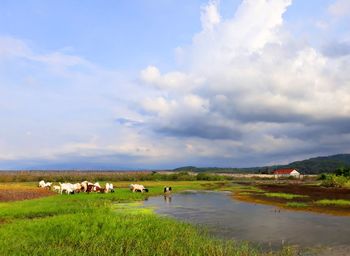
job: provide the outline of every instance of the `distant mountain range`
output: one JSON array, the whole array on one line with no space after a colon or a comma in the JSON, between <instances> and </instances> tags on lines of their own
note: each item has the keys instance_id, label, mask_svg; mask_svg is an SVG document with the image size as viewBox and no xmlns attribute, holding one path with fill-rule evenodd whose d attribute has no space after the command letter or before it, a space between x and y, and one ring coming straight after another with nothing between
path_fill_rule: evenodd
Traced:
<instances>
[{"instance_id":1,"label":"distant mountain range","mask_svg":"<svg viewBox=\"0 0 350 256\"><path fill-rule=\"evenodd\" d=\"M229 168L207 167L201 167L187 166L174 169L174 171L181 171L204 172L225 172L240 173L244 172L249 173L270 173L276 169L285 168L294 168L303 173L308 174L330 173L341 167L350 167L350 154L336 154L338 155L325 156L312 158L300 161L296 161L285 165L280 165L268 166L245 168Z\"/></svg>"}]
</instances>

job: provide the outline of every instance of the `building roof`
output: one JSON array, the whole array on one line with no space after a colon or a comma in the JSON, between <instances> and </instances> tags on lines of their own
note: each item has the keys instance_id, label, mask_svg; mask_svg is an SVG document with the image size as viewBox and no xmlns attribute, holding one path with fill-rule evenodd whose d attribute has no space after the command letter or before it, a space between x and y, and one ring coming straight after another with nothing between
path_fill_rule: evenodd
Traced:
<instances>
[{"instance_id":1,"label":"building roof","mask_svg":"<svg viewBox=\"0 0 350 256\"><path fill-rule=\"evenodd\" d=\"M273 172L275 174L289 174L295 170L296 169L278 169Z\"/></svg>"}]
</instances>

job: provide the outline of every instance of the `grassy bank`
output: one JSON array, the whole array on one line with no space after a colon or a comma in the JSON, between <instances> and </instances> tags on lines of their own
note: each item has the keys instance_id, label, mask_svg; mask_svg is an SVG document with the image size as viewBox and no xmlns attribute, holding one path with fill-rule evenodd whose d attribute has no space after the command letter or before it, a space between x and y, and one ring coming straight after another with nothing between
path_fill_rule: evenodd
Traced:
<instances>
[{"instance_id":1,"label":"grassy bank","mask_svg":"<svg viewBox=\"0 0 350 256\"><path fill-rule=\"evenodd\" d=\"M133 194L132 198L128 196L128 191L120 191L121 196L112 196L107 199L97 195L60 196L37 200L19 202L14 205L8 203L1 206L1 216L7 223L0 225L0 255L121 255L182 255L199 254L203 255L208 252L213 255L251 255L255 255L254 251L245 245L238 245L211 239L207 236L199 233L194 227L165 218L158 217L150 211L138 208L130 209L113 207L111 202L115 200L120 201L142 199L141 194Z\"/></svg>"},{"instance_id":2,"label":"grassy bank","mask_svg":"<svg viewBox=\"0 0 350 256\"><path fill-rule=\"evenodd\" d=\"M143 200L146 196L161 194L164 182L148 182L144 184L150 188L150 194L132 193L126 188L119 188L127 185L123 183L118 183L116 193L102 194L56 195L38 199L0 203L0 255L260 255L263 254L246 243L237 243L233 241L224 241L211 237L203 230L196 228L191 225L156 215L152 210L138 207L129 203ZM173 187L175 192L189 189L215 189L226 185L222 183L204 182L170 182L166 184ZM292 251L286 250L274 253L263 253L270 255L292 255ZM5 185L8 186L20 187L19 183ZM24 186L31 186L27 182Z\"/></svg>"},{"instance_id":3,"label":"grassy bank","mask_svg":"<svg viewBox=\"0 0 350 256\"><path fill-rule=\"evenodd\" d=\"M285 193L265 193L263 194L267 197L271 197L287 199L289 200L290 199L299 198L308 197L304 195L291 194Z\"/></svg>"},{"instance_id":4,"label":"grassy bank","mask_svg":"<svg viewBox=\"0 0 350 256\"><path fill-rule=\"evenodd\" d=\"M326 206L331 205L343 207L349 207L350 205L350 200L346 200L340 199L335 200L323 199L324 200L319 200L315 202L316 204Z\"/></svg>"}]
</instances>

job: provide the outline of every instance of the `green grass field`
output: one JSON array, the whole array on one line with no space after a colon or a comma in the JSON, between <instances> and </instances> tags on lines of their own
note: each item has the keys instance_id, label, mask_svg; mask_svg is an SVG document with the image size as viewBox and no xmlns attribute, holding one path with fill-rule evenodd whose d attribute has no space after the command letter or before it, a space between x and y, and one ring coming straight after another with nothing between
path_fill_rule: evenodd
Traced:
<instances>
[{"instance_id":1,"label":"green grass field","mask_svg":"<svg viewBox=\"0 0 350 256\"><path fill-rule=\"evenodd\" d=\"M143 199L147 196L162 194L163 182L143 182L150 189L150 193L132 193L126 188L117 188L116 193L104 194L95 194L55 195L38 199L0 203L0 255L246 255L294 255L294 251L287 248L278 252L261 252L247 243L221 240L210 236L204 229L155 214L151 209L140 207ZM175 192L191 189L213 189L222 188L223 183L197 181L166 182L166 185L172 186ZM10 184L0 184L0 188L9 187L32 187L34 183L14 183ZM129 183L125 182L115 183L116 187L126 187Z\"/></svg>"},{"instance_id":2,"label":"green grass field","mask_svg":"<svg viewBox=\"0 0 350 256\"><path fill-rule=\"evenodd\" d=\"M0 255L258 255L256 251L244 243L226 242L211 238L191 225L155 215L151 210L133 206L124 203L138 201L144 199L147 194L131 193L127 188L117 189L116 193L106 194L92 194L58 195L38 199L4 203L0 203ZM201 189L206 182L179 182L170 184L177 191L188 189ZM155 195L162 193L162 186L156 182L146 182L151 191L148 195ZM125 186L122 182L119 186Z\"/></svg>"}]
</instances>

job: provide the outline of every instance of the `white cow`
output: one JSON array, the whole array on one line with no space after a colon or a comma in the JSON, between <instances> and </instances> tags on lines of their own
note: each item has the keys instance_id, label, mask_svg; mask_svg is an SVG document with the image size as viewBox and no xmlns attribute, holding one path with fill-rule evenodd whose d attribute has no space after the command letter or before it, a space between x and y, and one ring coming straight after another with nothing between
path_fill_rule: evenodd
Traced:
<instances>
[{"instance_id":1,"label":"white cow","mask_svg":"<svg viewBox=\"0 0 350 256\"><path fill-rule=\"evenodd\" d=\"M172 189L171 187L164 187L164 193L171 193Z\"/></svg>"},{"instance_id":2,"label":"white cow","mask_svg":"<svg viewBox=\"0 0 350 256\"><path fill-rule=\"evenodd\" d=\"M141 193L145 192L148 192L148 188L147 190L143 185L137 184L132 184L129 186L131 191L134 192L143 192Z\"/></svg>"},{"instance_id":3,"label":"white cow","mask_svg":"<svg viewBox=\"0 0 350 256\"><path fill-rule=\"evenodd\" d=\"M79 193L82 189L82 185L80 183L77 183L73 184L73 187L74 191Z\"/></svg>"},{"instance_id":4,"label":"white cow","mask_svg":"<svg viewBox=\"0 0 350 256\"><path fill-rule=\"evenodd\" d=\"M112 183L106 183L105 187L105 191L106 193L111 192L113 193L114 192L114 188Z\"/></svg>"},{"instance_id":5,"label":"white cow","mask_svg":"<svg viewBox=\"0 0 350 256\"><path fill-rule=\"evenodd\" d=\"M44 180L41 180L38 185L38 187L40 187L44 188L46 183L45 182Z\"/></svg>"},{"instance_id":6,"label":"white cow","mask_svg":"<svg viewBox=\"0 0 350 256\"><path fill-rule=\"evenodd\" d=\"M53 191L56 192L60 193L61 187L57 185L56 185L54 186L53 187Z\"/></svg>"},{"instance_id":7,"label":"white cow","mask_svg":"<svg viewBox=\"0 0 350 256\"><path fill-rule=\"evenodd\" d=\"M99 182L95 182L97 183L93 184L93 191L96 192L101 190L101 186L100 186Z\"/></svg>"},{"instance_id":8,"label":"white cow","mask_svg":"<svg viewBox=\"0 0 350 256\"><path fill-rule=\"evenodd\" d=\"M68 194L73 194L74 192L74 185L70 183L59 183L60 185L60 191L61 195L64 191Z\"/></svg>"},{"instance_id":9,"label":"white cow","mask_svg":"<svg viewBox=\"0 0 350 256\"><path fill-rule=\"evenodd\" d=\"M82 183L81 181L82 191L85 192L87 191L87 187L89 182L87 181L83 181Z\"/></svg>"},{"instance_id":10,"label":"white cow","mask_svg":"<svg viewBox=\"0 0 350 256\"><path fill-rule=\"evenodd\" d=\"M45 188L46 188L50 189L52 185L52 182L48 182L45 184Z\"/></svg>"},{"instance_id":11,"label":"white cow","mask_svg":"<svg viewBox=\"0 0 350 256\"><path fill-rule=\"evenodd\" d=\"M46 184L44 180L41 180L39 183L38 187L50 189L52 184L52 182L47 182Z\"/></svg>"}]
</instances>

